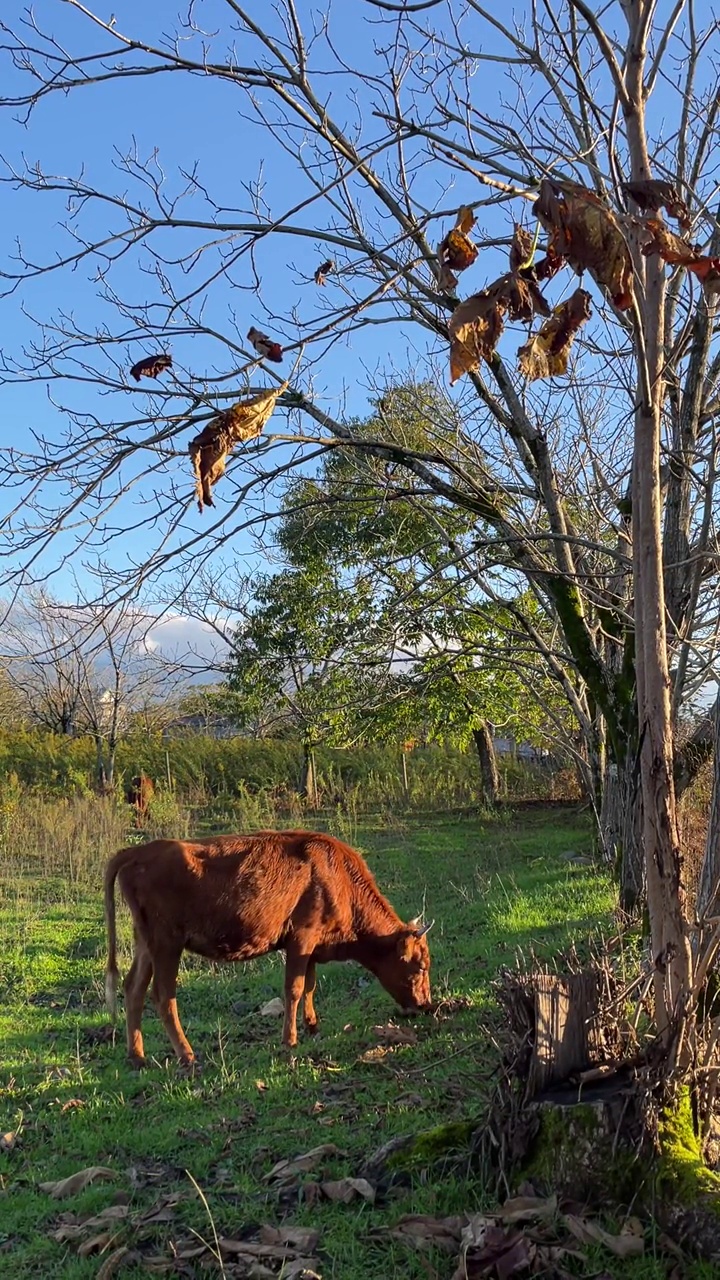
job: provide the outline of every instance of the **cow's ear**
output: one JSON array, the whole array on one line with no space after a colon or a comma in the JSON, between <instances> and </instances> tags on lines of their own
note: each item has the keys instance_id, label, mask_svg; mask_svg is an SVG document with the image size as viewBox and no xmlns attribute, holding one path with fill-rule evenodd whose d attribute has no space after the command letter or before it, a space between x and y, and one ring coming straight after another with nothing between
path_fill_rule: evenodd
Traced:
<instances>
[{"instance_id":1,"label":"cow's ear","mask_svg":"<svg viewBox=\"0 0 720 1280\"><path fill-rule=\"evenodd\" d=\"M405 930L398 936L397 949L399 957L403 960L408 961L412 958L414 951L415 934Z\"/></svg>"}]
</instances>

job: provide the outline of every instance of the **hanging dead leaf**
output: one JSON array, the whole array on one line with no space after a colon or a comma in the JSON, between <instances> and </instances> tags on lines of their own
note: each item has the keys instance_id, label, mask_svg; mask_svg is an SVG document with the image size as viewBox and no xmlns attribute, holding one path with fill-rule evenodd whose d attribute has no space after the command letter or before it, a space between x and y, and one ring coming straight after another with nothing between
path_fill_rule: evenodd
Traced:
<instances>
[{"instance_id":1,"label":"hanging dead leaf","mask_svg":"<svg viewBox=\"0 0 720 1280\"><path fill-rule=\"evenodd\" d=\"M330 1157L340 1156L344 1154L335 1144L322 1144L298 1156L281 1160L275 1164L268 1174L264 1175L263 1182L287 1182L294 1179L302 1174L312 1171Z\"/></svg>"},{"instance_id":2,"label":"hanging dead leaf","mask_svg":"<svg viewBox=\"0 0 720 1280\"><path fill-rule=\"evenodd\" d=\"M556 308L552 315L518 352L519 367L530 381L563 374L567 371L568 360L574 337L591 316L590 295L579 287L568 300Z\"/></svg>"},{"instance_id":3,"label":"hanging dead leaf","mask_svg":"<svg viewBox=\"0 0 720 1280\"><path fill-rule=\"evenodd\" d=\"M615 306L620 310L627 310L633 303L633 272L631 255L620 225L614 213L592 192L575 183L544 180L540 183L540 194L532 209L550 235L550 255L556 258L563 257L579 272L587 270L598 284L607 290Z\"/></svg>"},{"instance_id":4,"label":"hanging dead leaf","mask_svg":"<svg viewBox=\"0 0 720 1280\"><path fill-rule=\"evenodd\" d=\"M514 231L509 254L510 268L512 272L516 273L522 268L526 269L530 267L533 253L534 241L533 235L519 224L514 224Z\"/></svg>"},{"instance_id":5,"label":"hanging dead leaf","mask_svg":"<svg viewBox=\"0 0 720 1280\"><path fill-rule=\"evenodd\" d=\"M39 1189L49 1194L54 1199L60 1199L79 1193L92 1183L96 1181L114 1179L116 1175L112 1169L98 1166L92 1166L79 1171L61 1180L39 1183Z\"/></svg>"},{"instance_id":6,"label":"hanging dead leaf","mask_svg":"<svg viewBox=\"0 0 720 1280\"><path fill-rule=\"evenodd\" d=\"M172 357L166 353L163 353L148 357L136 363L130 370L130 374L137 382L143 377L157 378L159 374L172 367Z\"/></svg>"},{"instance_id":7,"label":"hanging dead leaf","mask_svg":"<svg viewBox=\"0 0 720 1280\"><path fill-rule=\"evenodd\" d=\"M691 221L687 205L680 196L674 184L666 180L650 179L621 184L623 189L635 202L643 212L658 212L664 207L669 216L674 217L684 230L690 230Z\"/></svg>"},{"instance_id":8,"label":"hanging dead leaf","mask_svg":"<svg viewBox=\"0 0 720 1280\"><path fill-rule=\"evenodd\" d=\"M563 1215L563 1222L574 1237L583 1244L599 1243L619 1258L639 1257L644 1253L644 1237L633 1230L621 1232L618 1236L603 1229L597 1222L573 1215Z\"/></svg>"},{"instance_id":9,"label":"hanging dead leaf","mask_svg":"<svg viewBox=\"0 0 720 1280\"><path fill-rule=\"evenodd\" d=\"M645 229L650 233L650 239L642 248L643 256L650 257L658 254L663 261L671 265L677 264L689 267L702 261L702 256L697 246L692 245L665 226L661 218L649 218L644 224Z\"/></svg>"},{"instance_id":10,"label":"hanging dead leaf","mask_svg":"<svg viewBox=\"0 0 720 1280\"><path fill-rule=\"evenodd\" d=\"M648 219L644 225L651 235L650 241L643 246L642 252L644 256L650 257L656 254L665 262L671 265L682 265L700 280L707 292L714 293L720 291L720 258L701 255L698 247L689 243L666 227L661 219Z\"/></svg>"},{"instance_id":11,"label":"hanging dead leaf","mask_svg":"<svg viewBox=\"0 0 720 1280\"><path fill-rule=\"evenodd\" d=\"M356 1199L361 1199L374 1204L376 1193L375 1188L365 1179L347 1177L336 1181L321 1182L321 1189L324 1196L331 1201L341 1203L349 1203Z\"/></svg>"},{"instance_id":12,"label":"hanging dead leaf","mask_svg":"<svg viewBox=\"0 0 720 1280\"><path fill-rule=\"evenodd\" d=\"M237 442L246 442L260 435L273 412L278 397L289 386L287 381L277 388L264 390L242 400L210 421L198 436L190 442L189 451L196 478L196 489L199 511L203 512L204 506L213 506L212 489L224 473L228 456Z\"/></svg>"},{"instance_id":13,"label":"hanging dead leaf","mask_svg":"<svg viewBox=\"0 0 720 1280\"><path fill-rule=\"evenodd\" d=\"M478 248L469 238L468 234L475 223L475 217L470 209L464 206L458 211L455 225L444 238L438 247L438 258L441 270L438 280L438 288L452 291L458 283L454 272L462 272L474 263L478 255Z\"/></svg>"},{"instance_id":14,"label":"hanging dead leaf","mask_svg":"<svg viewBox=\"0 0 720 1280\"><path fill-rule=\"evenodd\" d=\"M335 271L335 262L329 258L317 268L314 274L314 282L320 286L324 286L326 282L326 277L330 274Z\"/></svg>"},{"instance_id":15,"label":"hanging dead leaf","mask_svg":"<svg viewBox=\"0 0 720 1280\"><path fill-rule=\"evenodd\" d=\"M503 331L507 302L486 290L467 299L456 308L449 320L448 327L450 338L450 380L451 384L464 374L475 371L483 360L491 360Z\"/></svg>"}]
</instances>

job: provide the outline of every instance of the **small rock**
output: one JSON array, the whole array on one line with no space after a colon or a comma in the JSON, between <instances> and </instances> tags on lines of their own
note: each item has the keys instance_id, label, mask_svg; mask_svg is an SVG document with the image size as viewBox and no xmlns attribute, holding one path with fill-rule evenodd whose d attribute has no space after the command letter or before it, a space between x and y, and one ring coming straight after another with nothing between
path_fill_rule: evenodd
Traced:
<instances>
[{"instance_id":1,"label":"small rock","mask_svg":"<svg viewBox=\"0 0 720 1280\"><path fill-rule=\"evenodd\" d=\"M278 998L274 998L261 1007L260 1012L260 1016L271 1017L280 1017L284 1016L285 1008L283 999Z\"/></svg>"}]
</instances>

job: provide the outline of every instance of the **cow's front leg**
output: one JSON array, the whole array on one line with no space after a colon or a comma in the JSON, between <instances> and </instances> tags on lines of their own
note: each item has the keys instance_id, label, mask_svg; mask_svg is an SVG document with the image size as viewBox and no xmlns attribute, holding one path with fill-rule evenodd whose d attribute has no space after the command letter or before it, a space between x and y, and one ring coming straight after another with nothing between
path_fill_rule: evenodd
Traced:
<instances>
[{"instance_id":1,"label":"cow's front leg","mask_svg":"<svg viewBox=\"0 0 720 1280\"><path fill-rule=\"evenodd\" d=\"M285 1013L283 1031L283 1044L288 1047L294 1047L298 1042L297 1027L297 1014L299 1005L305 991L306 975L310 959L307 955L288 952L286 956L285 977Z\"/></svg>"},{"instance_id":2,"label":"cow's front leg","mask_svg":"<svg viewBox=\"0 0 720 1280\"><path fill-rule=\"evenodd\" d=\"M314 994L316 986L316 962L311 958L307 966L304 989L303 1006L303 1016L306 1029L312 1035L316 1034L318 1027L318 1020L314 1005Z\"/></svg>"}]
</instances>

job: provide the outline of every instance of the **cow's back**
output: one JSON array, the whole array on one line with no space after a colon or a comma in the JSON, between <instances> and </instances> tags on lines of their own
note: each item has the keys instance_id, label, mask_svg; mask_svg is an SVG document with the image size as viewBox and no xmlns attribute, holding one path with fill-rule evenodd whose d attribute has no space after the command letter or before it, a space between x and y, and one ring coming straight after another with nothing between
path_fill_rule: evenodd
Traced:
<instances>
[{"instance_id":1,"label":"cow's back","mask_svg":"<svg viewBox=\"0 0 720 1280\"><path fill-rule=\"evenodd\" d=\"M283 945L289 932L305 932L319 943L335 942L352 934L357 883L370 875L358 854L331 837L315 833L262 831L245 836L225 836L189 841L158 840L129 851L117 877L140 932L155 946L184 947L212 959L247 959Z\"/></svg>"}]
</instances>

